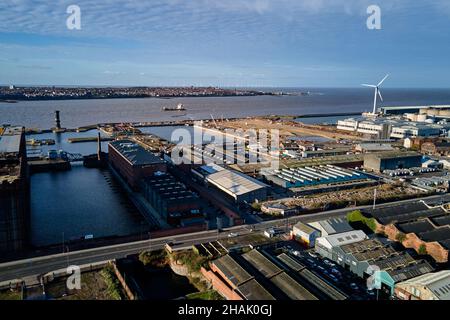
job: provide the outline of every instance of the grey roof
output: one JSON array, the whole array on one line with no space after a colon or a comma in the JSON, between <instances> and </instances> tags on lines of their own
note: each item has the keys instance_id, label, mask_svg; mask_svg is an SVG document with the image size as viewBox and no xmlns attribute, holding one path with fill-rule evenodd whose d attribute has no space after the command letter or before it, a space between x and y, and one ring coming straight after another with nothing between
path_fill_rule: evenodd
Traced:
<instances>
[{"instance_id":1,"label":"grey roof","mask_svg":"<svg viewBox=\"0 0 450 320\"><path fill-rule=\"evenodd\" d=\"M236 287L253 278L245 269L243 269L230 255L226 255L222 257L213 261L212 263L226 276L228 280L236 286Z\"/></svg>"},{"instance_id":2,"label":"grey roof","mask_svg":"<svg viewBox=\"0 0 450 320\"><path fill-rule=\"evenodd\" d=\"M403 268L398 269L394 270L386 270L395 282L398 282L406 280L415 277L435 271L434 270L429 263L423 260L418 263L411 264Z\"/></svg>"},{"instance_id":3,"label":"grey roof","mask_svg":"<svg viewBox=\"0 0 450 320\"><path fill-rule=\"evenodd\" d=\"M345 218L330 218L330 219L318 221L316 222L315 223L320 225L321 229L322 227L328 235L345 232L352 231L353 229L349 224ZM314 223L312 224L314 227Z\"/></svg>"},{"instance_id":4,"label":"grey roof","mask_svg":"<svg viewBox=\"0 0 450 320\"><path fill-rule=\"evenodd\" d=\"M262 274L266 277L270 278L282 272L282 270L278 267L261 253L258 250L254 249L242 255L245 260L246 260Z\"/></svg>"},{"instance_id":5,"label":"grey roof","mask_svg":"<svg viewBox=\"0 0 450 320\"><path fill-rule=\"evenodd\" d=\"M231 170L225 169L214 173L207 176L207 181L218 187L231 193L237 196L241 195L267 187L267 185L259 181L244 174Z\"/></svg>"},{"instance_id":6,"label":"grey roof","mask_svg":"<svg viewBox=\"0 0 450 320\"><path fill-rule=\"evenodd\" d=\"M355 230L347 232L341 233L340 233L327 236L319 239L323 239L327 241L332 247L342 246L348 244L358 242L367 239L367 236L363 231L359 230Z\"/></svg>"},{"instance_id":7,"label":"grey roof","mask_svg":"<svg viewBox=\"0 0 450 320\"><path fill-rule=\"evenodd\" d=\"M20 150L21 135L3 135L1 136L0 137L0 154L3 153L18 153Z\"/></svg>"},{"instance_id":8,"label":"grey roof","mask_svg":"<svg viewBox=\"0 0 450 320\"><path fill-rule=\"evenodd\" d=\"M270 280L279 288L290 298L294 300L319 300L315 296L306 289L291 277L284 272L277 275Z\"/></svg>"},{"instance_id":9,"label":"grey roof","mask_svg":"<svg viewBox=\"0 0 450 320\"><path fill-rule=\"evenodd\" d=\"M408 280L403 283L423 287L427 287L431 291L441 300L450 300L450 270L444 270L439 272L433 273L428 273Z\"/></svg>"},{"instance_id":10,"label":"grey roof","mask_svg":"<svg viewBox=\"0 0 450 320\"><path fill-rule=\"evenodd\" d=\"M276 257L280 260L287 266L296 272L298 272L305 268L305 266L285 253L283 253L279 255Z\"/></svg>"},{"instance_id":11,"label":"grey roof","mask_svg":"<svg viewBox=\"0 0 450 320\"><path fill-rule=\"evenodd\" d=\"M275 298L263 287L255 279L251 279L251 280L239 286L237 289L246 300L275 300Z\"/></svg>"},{"instance_id":12,"label":"grey roof","mask_svg":"<svg viewBox=\"0 0 450 320\"><path fill-rule=\"evenodd\" d=\"M112 147L130 162L134 166L142 166L154 164L165 163L162 159L158 157L138 144L130 140L119 140L117 141L110 142L110 146Z\"/></svg>"}]
</instances>

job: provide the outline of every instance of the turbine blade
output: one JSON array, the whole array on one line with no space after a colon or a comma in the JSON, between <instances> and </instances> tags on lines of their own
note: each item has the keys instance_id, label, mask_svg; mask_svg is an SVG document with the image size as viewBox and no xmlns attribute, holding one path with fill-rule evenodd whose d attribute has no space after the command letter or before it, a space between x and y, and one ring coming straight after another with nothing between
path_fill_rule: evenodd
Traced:
<instances>
[{"instance_id":1,"label":"turbine blade","mask_svg":"<svg viewBox=\"0 0 450 320\"><path fill-rule=\"evenodd\" d=\"M379 84L377 86L379 87L389 76L389 74L388 74L382 79L384 80L381 80Z\"/></svg>"},{"instance_id":2,"label":"turbine blade","mask_svg":"<svg viewBox=\"0 0 450 320\"><path fill-rule=\"evenodd\" d=\"M378 86L366 84L362 84L362 86L374 88L375 88Z\"/></svg>"},{"instance_id":3,"label":"turbine blade","mask_svg":"<svg viewBox=\"0 0 450 320\"><path fill-rule=\"evenodd\" d=\"M381 96L381 91L379 90L377 90L379 96L382 102L384 102L382 95Z\"/></svg>"}]
</instances>

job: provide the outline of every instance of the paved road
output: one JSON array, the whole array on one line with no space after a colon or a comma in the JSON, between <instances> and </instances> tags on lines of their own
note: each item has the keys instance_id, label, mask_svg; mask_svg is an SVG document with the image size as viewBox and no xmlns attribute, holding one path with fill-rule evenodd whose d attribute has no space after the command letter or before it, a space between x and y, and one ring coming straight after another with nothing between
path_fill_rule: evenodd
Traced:
<instances>
[{"instance_id":1,"label":"paved road","mask_svg":"<svg viewBox=\"0 0 450 320\"><path fill-rule=\"evenodd\" d=\"M308 215L292 217L287 219L263 222L252 225L245 225L229 228L219 233L215 230L194 233L141 241L109 246L52 255L28 259L9 262L0 264L0 282L6 281L44 274L48 272L67 267L69 265L80 265L87 264L120 258L147 250L161 249L166 243L171 242L178 246L191 246L195 244L212 241L228 237L229 233L232 232L241 235L247 234L259 230L264 230L271 227L281 227L294 224L300 221L305 222L309 222L336 217L341 217L351 210L367 208L371 206L360 206L362 207L341 209ZM412 199L410 200L398 201L397 204L418 201L418 199ZM423 199L433 199L441 196L431 196ZM379 205L379 207L392 205L388 204Z\"/></svg>"}]
</instances>

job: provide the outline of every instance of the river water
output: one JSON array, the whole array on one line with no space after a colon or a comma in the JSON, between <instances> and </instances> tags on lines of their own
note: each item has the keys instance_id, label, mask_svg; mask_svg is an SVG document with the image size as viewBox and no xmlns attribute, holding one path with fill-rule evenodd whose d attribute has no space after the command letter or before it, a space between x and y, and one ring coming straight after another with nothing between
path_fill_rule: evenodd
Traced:
<instances>
[{"instance_id":1,"label":"river water","mask_svg":"<svg viewBox=\"0 0 450 320\"><path fill-rule=\"evenodd\" d=\"M373 91L364 88L348 89L309 89L276 89L288 92L311 91L311 96L268 96L246 97L218 97L162 99L154 98L132 99L78 100L50 101L33 101L13 103L0 103L0 123L6 123L34 128L47 129L54 126L54 110L61 110L62 127L72 128L106 122L132 122L185 119L201 119L210 118L212 113L215 118L228 117L239 117L276 114L288 115L311 114L320 114L371 111L373 103ZM385 105L417 105L450 104L450 89L384 89L383 93ZM187 112L164 112L160 109L165 106L175 106L179 103L184 103Z\"/></svg>"}]
</instances>

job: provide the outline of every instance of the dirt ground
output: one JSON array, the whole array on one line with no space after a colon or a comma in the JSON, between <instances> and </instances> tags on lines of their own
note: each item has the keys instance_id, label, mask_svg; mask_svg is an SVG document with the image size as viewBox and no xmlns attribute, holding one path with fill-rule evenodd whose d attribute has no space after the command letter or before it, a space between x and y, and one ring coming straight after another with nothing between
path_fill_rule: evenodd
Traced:
<instances>
[{"instance_id":1,"label":"dirt ground","mask_svg":"<svg viewBox=\"0 0 450 320\"><path fill-rule=\"evenodd\" d=\"M303 197L297 199L291 198L275 201L280 202L290 207L299 207L305 210L326 209L339 208L354 205L363 205L372 203L374 195L374 190L377 189L377 198L379 202L398 200L409 198L424 194L424 192L406 186L398 185L399 186L385 184L380 186L349 190L337 192L324 193Z\"/></svg>"},{"instance_id":2,"label":"dirt ground","mask_svg":"<svg viewBox=\"0 0 450 320\"><path fill-rule=\"evenodd\" d=\"M107 285L104 279L100 273L100 271L93 272L83 273L81 277L81 290L77 290L67 291L66 286L65 279L58 280L47 285L46 290L48 295L58 300L113 300L108 291Z\"/></svg>"},{"instance_id":3,"label":"dirt ground","mask_svg":"<svg viewBox=\"0 0 450 320\"><path fill-rule=\"evenodd\" d=\"M276 129L280 130L280 136L316 136L325 137L331 139L361 140L359 136L337 131L330 126L308 125L278 121L256 118L244 119L227 122L224 125L231 128L238 129Z\"/></svg>"}]
</instances>

